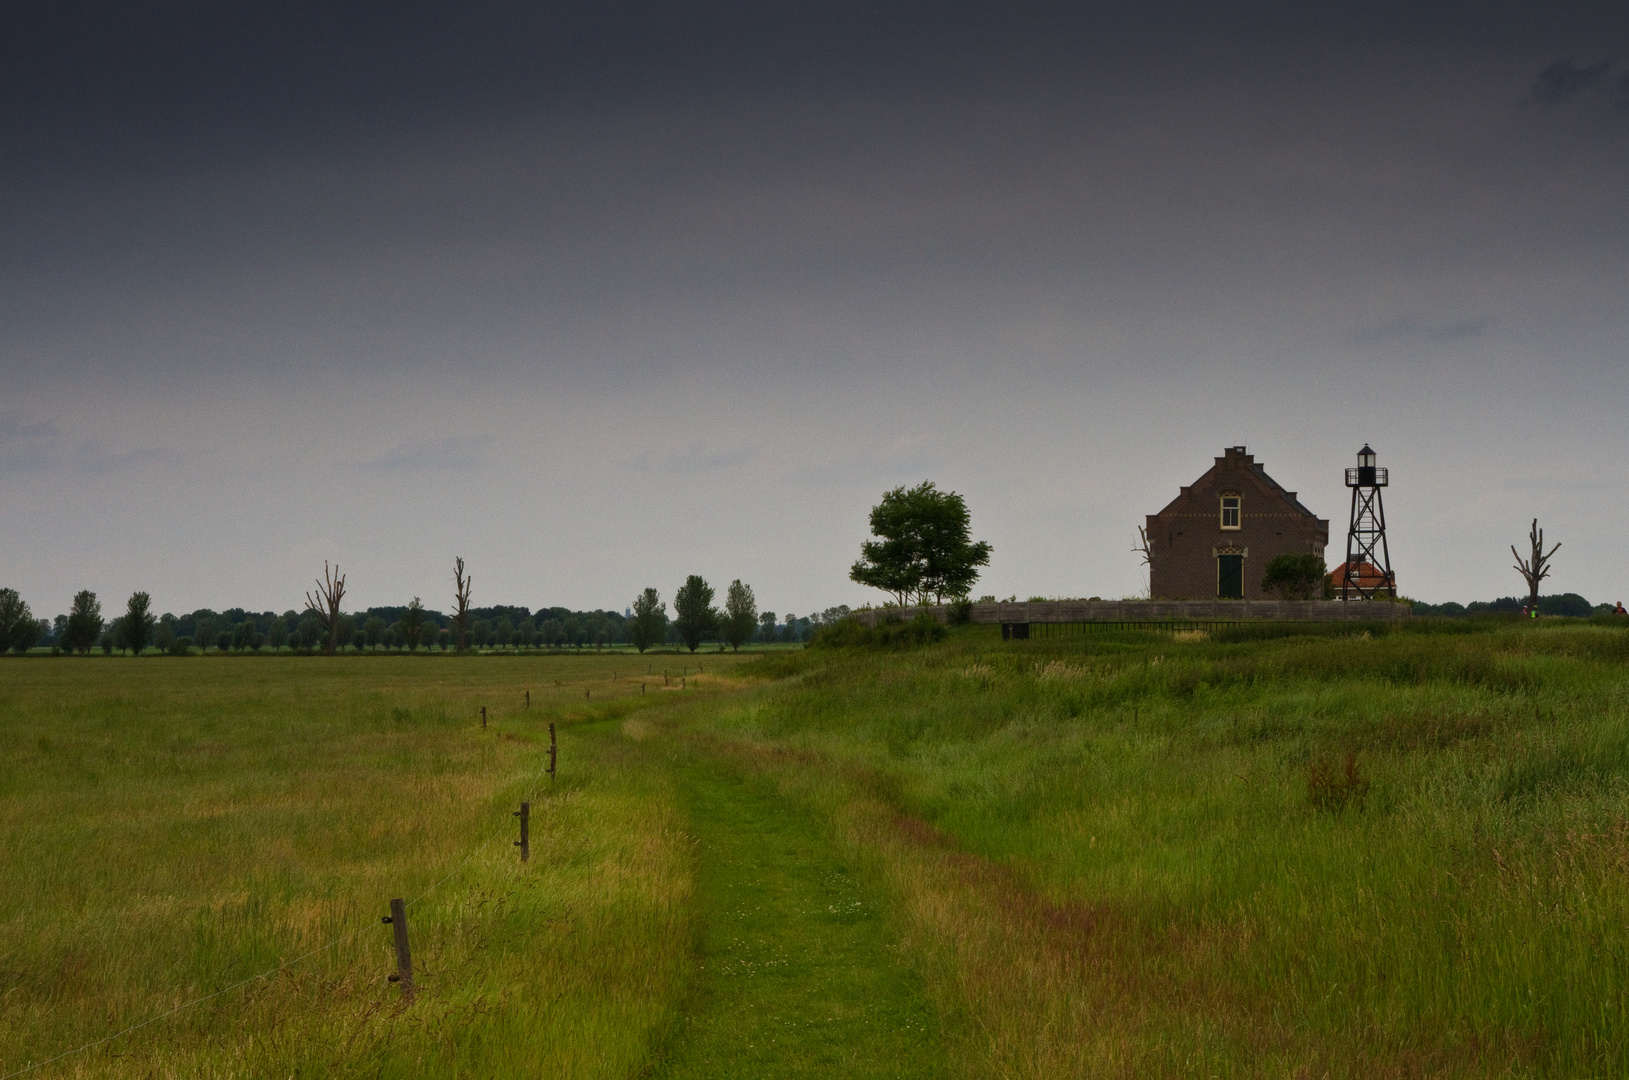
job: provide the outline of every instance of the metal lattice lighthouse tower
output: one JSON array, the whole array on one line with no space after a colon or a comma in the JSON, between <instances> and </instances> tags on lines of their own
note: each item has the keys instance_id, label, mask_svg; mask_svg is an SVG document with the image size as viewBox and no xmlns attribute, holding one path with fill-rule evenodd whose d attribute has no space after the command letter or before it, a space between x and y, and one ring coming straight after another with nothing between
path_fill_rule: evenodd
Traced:
<instances>
[{"instance_id":1,"label":"metal lattice lighthouse tower","mask_svg":"<svg viewBox=\"0 0 1629 1080\"><path fill-rule=\"evenodd\" d=\"M1358 467L1345 469L1345 483L1352 491L1351 510L1346 559L1341 571L1340 592L1342 601L1354 598L1370 601L1379 593L1395 598L1395 580L1390 566L1381 489L1388 485L1388 469L1376 466L1376 453L1366 444L1358 454Z\"/></svg>"}]
</instances>

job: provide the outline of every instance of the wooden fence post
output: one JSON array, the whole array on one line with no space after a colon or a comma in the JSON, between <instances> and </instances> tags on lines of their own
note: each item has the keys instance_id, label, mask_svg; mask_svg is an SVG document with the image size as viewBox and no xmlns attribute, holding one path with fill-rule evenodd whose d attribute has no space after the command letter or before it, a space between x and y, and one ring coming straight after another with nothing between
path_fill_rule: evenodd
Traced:
<instances>
[{"instance_id":1,"label":"wooden fence post","mask_svg":"<svg viewBox=\"0 0 1629 1080\"><path fill-rule=\"evenodd\" d=\"M487 708L483 705L481 708L481 724L483 731L487 726Z\"/></svg>"},{"instance_id":2,"label":"wooden fence post","mask_svg":"<svg viewBox=\"0 0 1629 1080\"><path fill-rule=\"evenodd\" d=\"M555 725L552 721L549 726L550 743L548 773L552 779L556 773L557 749L555 729Z\"/></svg>"},{"instance_id":3,"label":"wooden fence post","mask_svg":"<svg viewBox=\"0 0 1629 1080\"><path fill-rule=\"evenodd\" d=\"M414 994L413 977L405 905L403 899L395 898L390 901L391 914L382 921L392 924L397 964L397 973L391 980L400 982L405 1000L412 1001Z\"/></svg>"},{"instance_id":4,"label":"wooden fence post","mask_svg":"<svg viewBox=\"0 0 1629 1080\"><path fill-rule=\"evenodd\" d=\"M525 691L525 706L529 711L530 703L530 693L529 689Z\"/></svg>"},{"instance_id":5,"label":"wooden fence post","mask_svg":"<svg viewBox=\"0 0 1629 1080\"><path fill-rule=\"evenodd\" d=\"M529 861L529 802L523 801L517 814L520 820L520 838L515 844L521 848L521 859L523 863Z\"/></svg>"}]
</instances>

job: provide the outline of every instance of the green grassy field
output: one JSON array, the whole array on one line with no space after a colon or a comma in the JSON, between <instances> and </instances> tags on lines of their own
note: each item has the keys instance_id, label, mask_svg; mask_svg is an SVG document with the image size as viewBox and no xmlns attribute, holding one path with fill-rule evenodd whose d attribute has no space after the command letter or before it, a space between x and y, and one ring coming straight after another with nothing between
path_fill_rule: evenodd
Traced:
<instances>
[{"instance_id":1,"label":"green grassy field","mask_svg":"<svg viewBox=\"0 0 1629 1080\"><path fill-rule=\"evenodd\" d=\"M294 1075L447 1076L546 1070L556 1076L626 1075L647 1057L688 979L692 877L683 821L665 775L623 761L617 741L580 739L581 729L678 694L681 679L698 690L695 659L672 663L672 690L627 657L449 658L388 657L14 660L0 672L0 1075L270 970L275 973L45 1071L49 1075L210 1076ZM407 1010L386 978L394 969L388 927L379 925L392 897L409 899L419 1001ZM511 811L532 796L532 862L518 865ZM542 777L549 720L561 724L559 778Z\"/></svg>"},{"instance_id":2,"label":"green grassy field","mask_svg":"<svg viewBox=\"0 0 1629 1080\"><path fill-rule=\"evenodd\" d=\"M759 656L669 656L48 658L0 661L0 1076L252 978L196 1006L31 1074L55 1076L1067 1076L1624 1076L1629 1066L1629 634L1616 627L1551 623L1240 641L1105 631L1075 639L1003 643L983 627L919 649L816 649ZM391 983L390 928L378 924L391 897L409 898L419 994L409 1007ZM531 795L533 861L518 864L511 810ZM560 776L539 778L550 720L560 725Z\"/></svg>"}]
</instances>

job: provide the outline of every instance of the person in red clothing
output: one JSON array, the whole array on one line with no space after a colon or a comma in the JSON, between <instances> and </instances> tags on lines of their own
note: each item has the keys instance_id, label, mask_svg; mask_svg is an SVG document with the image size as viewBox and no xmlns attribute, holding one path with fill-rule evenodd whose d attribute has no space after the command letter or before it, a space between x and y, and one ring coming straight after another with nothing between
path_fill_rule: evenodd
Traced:
<instances>
[{"instance_id":1,"label":"person in red clothing","mask_svg":"<svg viewBox=\"0 0 1629 1080\"><path fill-rule=\"evenodd\" d=\"M1618 601L1613 612L1619 615L1629 614L1629 611L1626 611L1625 607L1622 601Z\"/></svg>"}]
</instances>

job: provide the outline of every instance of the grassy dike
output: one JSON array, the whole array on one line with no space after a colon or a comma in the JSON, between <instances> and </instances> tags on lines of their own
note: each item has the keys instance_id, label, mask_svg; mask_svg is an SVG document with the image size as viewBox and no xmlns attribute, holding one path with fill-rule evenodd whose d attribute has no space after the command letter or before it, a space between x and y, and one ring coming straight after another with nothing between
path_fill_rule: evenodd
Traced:
<instances>
[{"instance_id":1,"label":"grassy dike","mask_svg":"<svg viewBox=\"0 0 1629 1080\"><path fill-rule=\"evenodd\" d=\"M903 935L939 1004L956 1069L967 1076L1623 1076L1629 1069L1629 681L1629 632L1580 624L1480 628L1463 624L1376 636L1229 641L1106 632L1071 641L1003 642L973 627L938 645L907 651L852 649L767 660L788 688L717 712L692 737L778 783L783 794L829 819L854 855L887 880Z\"/></svg>"},{"instance_id":2,"label":"grassy dike","mask_svg":"<svg viewBox=\"0 0 1629 1080\"><path fill-rule=\"evenodd\" d=\"M1623 1076L1629 1060L1629 633L1616 627L1553 623L1237 641L1104 631L1076 639L1004 643L981 627L920 648L860 647L743 657L663 658L597 657L91 658L0 661L0 1077L341 938L339 945L123 1038L30 1075L69 1076L1235 1076ZM405 1010L393 985L385 902L434 887L411 911L420 998ZM516 863L510 811L533 787L551 719L561 726L561 776L533 797L533 862Z\"/></svg>"}]
</instances>

